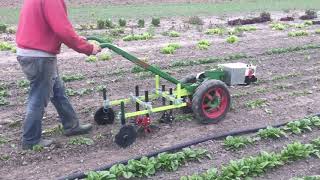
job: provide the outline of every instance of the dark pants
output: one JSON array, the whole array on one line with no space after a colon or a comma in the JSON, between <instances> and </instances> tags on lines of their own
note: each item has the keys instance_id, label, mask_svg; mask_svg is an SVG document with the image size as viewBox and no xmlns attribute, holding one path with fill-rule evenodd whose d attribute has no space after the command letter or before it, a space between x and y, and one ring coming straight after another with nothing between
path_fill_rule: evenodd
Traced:
<instances>
[{"instance_id":1,"label":"dark pants","mask_svg":"<svg viewBox=\"0 0 320 180\"><path fill-rule=\"evenodd\" d=\"M49 98L57 110L57 111L64 128L66 130L75 128L79 126L78 118L65 93L65 88L62 81L58 75L57 62L57 58L41 57L24 57L18 56L17 58L19 63L21 66L23 71L27 78L30 82L30 86L26 116L23 127L23 144L28 144L32 145L36 144L40 141L41 137L42 129L41 127L44 111L48 104Z\"/></svg>"}]
</instances>

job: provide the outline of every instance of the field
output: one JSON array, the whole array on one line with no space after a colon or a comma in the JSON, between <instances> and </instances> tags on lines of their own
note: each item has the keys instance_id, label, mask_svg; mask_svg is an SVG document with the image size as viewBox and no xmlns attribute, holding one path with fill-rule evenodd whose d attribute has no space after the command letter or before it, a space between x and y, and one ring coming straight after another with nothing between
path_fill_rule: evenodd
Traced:
<instances>
[{"instance_id":1,"label":"field","mask_svg":"<svg viewBox=\"0 0 320 180\"><path fill-rule=\"evenodd\" d=\"M200 125L191 114L185 114L180 110L173 111L176 119L172 124L160 124L157 120L162 114L152 114L153 123L159 127L154 133L139 136L133 145L125 149L119 147L112 141L120 126L119 120L114 125L102 126L95 125L91 134L76 139L63 136L57 113L51 103L47 109L43 123L43 136L56 139L59 143L46 150L40 147L29 151L22 151L20 143L22 121L24 117L28 86L14 53L14 32L0 34L0 44L8 43L13 46L0 51L1 66L0 83L0 174L2 179L54 179L74 173L87 171L112 163L146 154L178 144L212 135L219 135L231 132L266 126L270 126L301 119L320 112L320 52L320 26L300 19L306 8L320 8L319 1L313 0L306 2L297 0L269 1L257 1L235 1L214 3L210 2L202 3L190 0L191 4L180 1L170 1L170 5L162 3L152 4L145 1L129 1L127 5L120 5L114 2L109 7L100 1L92 2L80 1L76 4L70 1L71 5L70 14L76 28L81 35L93 35L108 39L118 46L147 62L159 67L178 79L216 67L219 63L236 62L250 63L257 66L258 82L248 86L239 86L229 87L232 97L232 108L224 120L217 124L209 125ZM89 58L64 47L58 61L60 76L64 79L68 95L78 114L81 121L94 123L93 118L94 113L102 104L101 87L106 86L108 96L112 99L127 97L134 89L134 85L139 85L143 91L154 89L154 78L152 74L142 71L130 62L105 49L97 58ZM308 121L308 125L300 127L301 133L287 127L279 129L287 135L274 139L259 139L259 134L252 134L240 137L251 137L254 141L242 147L228 150L224 140L209 141L190 147L194 149L205 149L213 158L202 158L201 162L189 161L172 172L159 170L144 179L179 179L183 176L201 174L212 168L216 168L220 175L224 171L223 166L228 166L230 161L252 156L258 156L261 151L280 153L284 147L297 141L307 145L320 136L319 123ZM310 152L303 147L293 152L295 158L283 160L283 164L268 168L265 172L244 174L240 178L259 176L252 179L281 179L285 180L297 177L320 175L319 145L312 145ZM18 0L0 7L0 20L14 30L20 4ZM243 26L228 26L227 21L231 19L258 16L264 10L270 11L273 21ZM118 25L118 17L126 18L127 24L123 27L97 29L95 21L112 17L113 23ZM138 27L137 22L144 17L160 17L160 26L153 26L150 18L145 18L145 26ZM170 44L177 44L181 47L167 53L162 49ZM293 16L296 20L288 22L278 22L281 17ZM132 40L133 35L143 34L148 35L142 40ZM210 43L204 47L197 44L203 39ZM230 36L235 36L237 41L230 43ZM172 84L162 81L168 87L174 87ZM11 16L3 16L12 10ZM94 16L90 15L94 11Z\"/></svg>"}]
</instances>

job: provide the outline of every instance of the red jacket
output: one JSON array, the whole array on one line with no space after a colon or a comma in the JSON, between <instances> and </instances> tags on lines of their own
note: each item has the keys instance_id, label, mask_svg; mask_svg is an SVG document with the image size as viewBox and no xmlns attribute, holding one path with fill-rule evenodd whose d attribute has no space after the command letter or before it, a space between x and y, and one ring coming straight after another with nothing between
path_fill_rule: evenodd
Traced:
<instances>
[{"instance_id":1,"label":"red jacket","mask_svg":"<svg viewBox=\"0 0 320 180\"><path fill-rule=\"evenodd\" d=\"M76 33L69 20L68 19L66 6L64 0L25 0L22 9L20 13L20 18L17 32L16 36L16 40L18 47L28 49L41 50L53 54L59 54L60 52L61 44L63 43L69 47L80 53L83 53L88 55L92 54L93 46L76 34Z\"/></svg>"}]
</instances>

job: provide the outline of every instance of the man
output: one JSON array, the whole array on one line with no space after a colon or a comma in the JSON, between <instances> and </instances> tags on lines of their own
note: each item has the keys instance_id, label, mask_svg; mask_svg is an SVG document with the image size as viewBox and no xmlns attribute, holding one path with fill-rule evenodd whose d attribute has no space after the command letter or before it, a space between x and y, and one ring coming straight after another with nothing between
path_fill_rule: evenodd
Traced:
<instances>
[{"instance_id":1,"label":"man","mask_svg":"<svg viewBox=\"0 0 320 180\"><path fill-rule=\"evenodd\" d=\"M64 86L59 76L57 68L57 55L60 51L61 45L63 43L76 51L87 55L96 54L101 51L100 47L89 43L83 38L77 35L68 19L66 7L64 0L25 0L21 12L16 38L16 42L18 46L17 51L17 59L23 71L30 83L30 88L26 115L23 127L22 149L30 149L37 144L45 147L50 146L54 140L45 139L41 138L41 123L45 109L50 99L57 111L64 129L64 135L69 136L89 133L92 128L92 124L81 125L75 112L66 95Z\"/></svg>"}]
</instances>

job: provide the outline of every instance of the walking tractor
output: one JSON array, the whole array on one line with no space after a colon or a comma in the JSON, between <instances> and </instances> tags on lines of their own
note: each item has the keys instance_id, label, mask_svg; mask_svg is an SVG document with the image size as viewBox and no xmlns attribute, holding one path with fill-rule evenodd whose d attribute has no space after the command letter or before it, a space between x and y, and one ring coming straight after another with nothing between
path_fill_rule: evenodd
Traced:
<instances>
[{"instance_id":1,"label":"walking tractor","mask_svg":"<svg viewBox=\"0 0 320 180\"><path fill-rule=\"evenodd\" d=\"M168 123L172 122L174 118L171 110L181 108L188 109L192 111L196 118L200 123L207 124L216 123L225 118L226 115L230 108L231 98L227 86L240 85L247 85L257 80L255 76L256 67L242 63L236 63L220 64L217 69L202 72L197 75L192 75L180 80L178 80L167 73L154 66L150 65L134 56L115 46L95 37L88 37L87 40L93 40L98 42L102 48L108 48L118 54L142 68L155 74L155 88L150 94L147 90L142 97L139 93L139 87L135 86L135 93L131 94L129 98L111 101L107 98L105 87L103 90L103 106L96 111L94 118L98 125L113 124L116 117L121 121L121 129L115 137L115 142L120 146L124 148L129 146L136 140L138 128L142 128L145 132L151 132L151 123L150 114L160 112L164 112L160 121ZM177 86L166 90L165 85L160 85L160 78L164 79ZM136 112L125 112L125 105L130 103L135 103L136 108ZM115 115L115 111L112 107L120 105L120 111L118 116ZM161 106L154 107L155 100L160 100ZM133 123L128 123L128 118L134 119Z\"/></svg>"}]
</instances>

